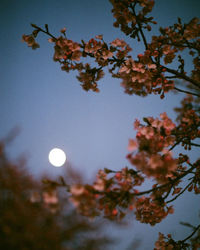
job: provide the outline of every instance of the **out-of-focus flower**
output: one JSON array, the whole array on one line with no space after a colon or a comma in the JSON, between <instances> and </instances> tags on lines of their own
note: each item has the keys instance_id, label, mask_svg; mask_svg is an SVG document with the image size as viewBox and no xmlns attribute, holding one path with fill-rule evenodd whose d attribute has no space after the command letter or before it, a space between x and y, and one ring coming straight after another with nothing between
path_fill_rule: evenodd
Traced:
<instances>
[{"instance_id":1,"label":"out-of-focus flower","mask_svg":"<svg viewBox=\"0 0 200 250\"><path fill-rule=\"evenodd\" d=\"M30 200L32 203L36 203L41 201L41 195L37 192L35 191L31 193Z\"/></svg>"},{"instance_id":2,"label":"out-of-focus flower","mask_svg":"<svg viewBox=\"0 0 200 250\"><path fill-rule=\"evenodd\" d=\"M26 44L30 47L32 47L32 49L36 49L40 47L38 43L37 44L33 35L23 35L22 37L22 41L28 43Z\"/></svg>"},{"instance_id":3,"label":"out-of-focus flower","mask_svg":"<svg viewBox=\"0 0 200 250\"><path fill-rule=\"evenodd\" d=\"M43 199L44 203L49 204L56 204L58 203L58 199L56 191L50 191L48 192L43 192Z\"/></svg>"},{"instance_id":4,"label":"out-of-focus flower","mask_svg":"<svg viewBox=\"0 0 200 250\"><path fill-rule=\"evenodd\" d=\"M70 193L75 196L78 196L84 193L85 189L84 190L84 186L77 184L75 184L71 186L70 189Z\"/></svg>"}]
</instances>

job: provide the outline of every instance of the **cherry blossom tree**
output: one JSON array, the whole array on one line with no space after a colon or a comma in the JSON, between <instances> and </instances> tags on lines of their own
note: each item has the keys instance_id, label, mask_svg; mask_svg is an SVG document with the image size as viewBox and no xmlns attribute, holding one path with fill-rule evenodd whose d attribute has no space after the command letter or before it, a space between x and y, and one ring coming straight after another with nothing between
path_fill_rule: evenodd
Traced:
<instances>
[{"instance_id":1,"label":"cherry blossom tree","mask_svg":"<svg viewBox=\"0 0 200 250\"><path fill-rule=\"evenodd\" d=\"M23 159L11 161L5 153L5 143L0 142L0 147L0 232L0 249L6 249L10 250L19 249L23 250L27 249L34 250L54 249L61 250L80 249L87 250L107 248L115 240L110 237L106 236L102 233L102 223L96 222L92 222L78 213L71 205L68 199L54 188L53 182L49 185L42 185L42 182L32 177L27 170L26 161ZM71 176L71 179L75 178Z\"/></svg>"},{"instance_id":2,"label":"cherry blossom tree","mask_svg":"<svg viewBox=\"0 0 200 250\"><path fill-rule=\"evenodd\" d=\"M200 158L191 159L190 151L200 147L200 110L199 106L200 94L200 26L198 18L194 17L189 23L183 23L180 17L173 25L159 29L159 34L150 36L152 40L148 40L146 35L157 23L150 14L154 5L154 0L110 0L112 7L112 12L115 19L114 27L119 28L126 36L144 44L144 50L134 58L131 47L122 39L117 38L113 41L109 42L104 41L103 35L98 35L88 41L75 42L67 37L66 27L62 29L58 37L50 33L48 25L43 28L31 23L34 31L29 35L23 35L23 40L33 49L39 48L36 38L40 32L48 36L48 41L54 45L54 53L53 60L59 63L62 70L67 72L76 71L83 90L99 92L99 81L104 75L105 68L115 78L121 79L121 85L126 93L130 95L138 95L143 97L149 95L159 95L162 100L169 92L186 93L179 107L174 108L177 114L176 122L171 120L165 111L158 117L144 117L143 122L136 119L134 123L134 128L137 132L135 138L129 140L127 158L131 167L125 167L118 171L105 168L99 171L93 184L78 184L69 185L64 182L57 182L57 186L64 186L71 195L70 199L74 204L79 212L88 217L103 216L113 220L122 219L129 211L133 211L137 220L143 223L147 223L153 226L161 221L174 211L173 202L185 192L200 194ZM194 225L186 224L192 228L192 233L182 240L177 241L169 235L165 236L161 233L155 244L155 249L196 249L200 246L199 237L200 225ZM185 65L185 53L187 53L193 67L190 72L186 72ZM148 179L153 180L153 187L147 190L142 190L142 184ZM177 155L173 154L174 149L179 150L185 149L184 152ZM84 62L86 58L90 58L91 63Z\"/></svg>"}]
</instances>

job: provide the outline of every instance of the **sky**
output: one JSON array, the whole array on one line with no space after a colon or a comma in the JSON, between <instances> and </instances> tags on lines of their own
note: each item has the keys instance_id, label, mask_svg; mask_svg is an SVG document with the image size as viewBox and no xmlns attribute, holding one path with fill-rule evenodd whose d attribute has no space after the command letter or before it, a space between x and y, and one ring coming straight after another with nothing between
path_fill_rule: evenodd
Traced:
<instances>
[{"instance_id":1,"label":"sky","mask_svg":"<svg viewBox=\"0 0 200 250\"><path fill-rule=\"evenodd\" d=\"M113 27L113 19L111 11L111 4L106 0L35 0L31 1L23 0L0 0L0 20L1 24L0 49L0 74L1 78L0 85L0 138L4 138L16 126L20 128L20 133L7 149L9 156L14 159L20 155L26 155L28 168L34 176L47 172L55 176L61 174L62 169L54 168L48 161L48 152L55 147L63 148L67 156L67 163L82 172L85 177L89 180L94 177L98 170L105 167L117 170L129 164L126 159L128 139L134 137L133 123L136 118L141 119L146 116L156 116L165 111L172 119L176 119L173 108L179 104L184 94L168 94L164 100L160 100L159 96L150 96L145 98L126 95L120 85L120 81L113 79L107 74L99 83L100 93L87 92L83 91L74 73L67 73L60 70L59 64L53 61L53 45L47 42L48 37L40 33L38 39L41 48L34 51L21 41L22 34L31 34L30 22L42 27L47 23L52 34L58 36L61 28L67 27L67 37L75 41L88 40L96 35L103 34L105 42L110 42L117 38L125 39L133 49L135 55L142 53L143 46L127 38L117 29ZM157 238L159 230L165 233L171 232L175 237L184 238L190 231L178 225L180 220L196 222L198 212L197 199L190 195L185 195L175 204L176 213L170 216L157 226L152 227L133 221L132 229L124 227L119 235L123 235L121 243L116 249L123 250L129 241L134 238L140 238L142 241L140 249L153 249L153 244ZM178 15L186 22L195 16L199 16L200 4L199 0L157 0L152 16L160 23L152 30L155 34L160 26L168 26L177 20ZM197 155L198 151L194 151L193 156ZM192 216L189 211L194 208Z\"/></svg>"}]
</instances>

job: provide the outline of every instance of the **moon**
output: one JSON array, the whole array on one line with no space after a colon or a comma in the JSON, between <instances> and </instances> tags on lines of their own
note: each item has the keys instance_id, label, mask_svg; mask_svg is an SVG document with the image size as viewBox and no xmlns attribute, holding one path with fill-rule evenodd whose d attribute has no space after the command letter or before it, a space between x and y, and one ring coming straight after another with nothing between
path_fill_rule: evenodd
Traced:
<instances>
[{"instance_id":1,"label":"moon","mask_svg":"<svg viewBox=\"0 0 200 250\"><path fill-rule=\"evenodd\" d=\"M52 165L56 167L60 167L63 166L66 160L66 155L64 151L62 149L58 148L53 148L49 153L49 161Z\"/></svg>"}]
</instances>

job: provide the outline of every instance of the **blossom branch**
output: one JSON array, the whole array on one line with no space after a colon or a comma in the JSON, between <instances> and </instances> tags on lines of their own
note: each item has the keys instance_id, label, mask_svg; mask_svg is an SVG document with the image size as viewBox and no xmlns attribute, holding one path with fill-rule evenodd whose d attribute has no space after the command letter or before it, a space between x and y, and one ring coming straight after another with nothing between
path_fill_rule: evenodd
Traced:
<instances>
[{"instance_id":1,"label":"blossom branch","mask_svg":"<svg viewBox=\"0 0 200 250\"><path fill-rule=\"evenodd\" d=\"M192 167L183 173L185 174L180 175L174 179L170 179L170 181L162 185L152 188L152 189L137 193L134 194L134 196L139 196L150 193L159 189L161 189L170 185L174 186L172 185L174 184L178 181L183 178L187 175L192 172L192 170L196 168L196 166L191 164L192 163L187 163Z\"/></svg>"},{"instance_id":2,"label":"blossom branch","mask_svg":"<svg viewBox=\"0 0 200 250\"><path fill-rule=\"evenodd\" d=\"M131 197L138 196L142 196L142 195L151 193L158 190L166 187L170 185L171 187L172 188L175 183L186 176L187 175L192 172L192 170L196 168L196 166L191 164L192 163L187 163L192 167L186 171L181 175L177 176L175 179L171 179L167 182L166 183L159 186L157 186L151 189L140 192L135 193L137 192L130 194L133 196ZM107 193L103 191L99 191L95 192L98 194L102 194L106 195Z\"/></svg>"},{"instance_id":3,"label":"blossom branch","mask_svg":"<svg viewBox=\"0 0 200 250\"><path fill-rule=\"evenodd\" d=\"M200 88L200 83L197 81L189 77L184 74L180 73L177 71L169 68L165 66L162 67L166 70L166 71L175 75L179 78L183 79L191 83L197 87Z\"/></svg>"},{"instance_id":4,"label":"blossom branch","mask_svg":"<svg viewBox=\"0 0 200 250\"><path fill-rule=\"evenodd\" d=\"M45 30L38 26L34 24L32 24L30 25L34 28L36 28L36 30L37 30L44 33L48 35L52 38L56 40L58 39L50 33L48 29L48 27L46 24L46 30Z\"/></svg>"},{"instance_id":5,"label":"blossom branch","mask_svg":"<svg viewBox=\"0 0 200 250\"><path fill-rule=\"evenodd\" d=\"M135 16L138 27L139 32L140 32L143 42L145 46L146 51L148 48L148 46L146 38L143 32L141 24L139 20L138 21L138 16L136 14L135 9L135 5L133 6L131 6L132 12L133 10L133 15Z\"/></svg>"},{"instance_id":6,"label":"blossom branch","mask_svg":"<svg viewBox=\"0 0 200 250\"><path fill-rule=\"evenodd\" d=\"M166 203L169 203L175 200L182 194L186 191L188 187L192 184L193 180L182 190L182 191L173 198L172 199L167 201Z\"/></svg>"}]
</instances>

